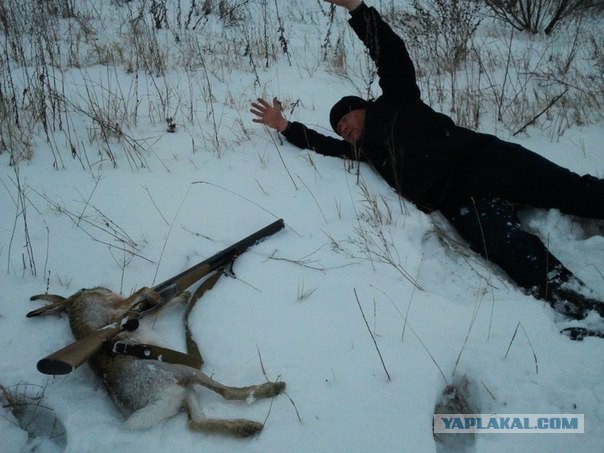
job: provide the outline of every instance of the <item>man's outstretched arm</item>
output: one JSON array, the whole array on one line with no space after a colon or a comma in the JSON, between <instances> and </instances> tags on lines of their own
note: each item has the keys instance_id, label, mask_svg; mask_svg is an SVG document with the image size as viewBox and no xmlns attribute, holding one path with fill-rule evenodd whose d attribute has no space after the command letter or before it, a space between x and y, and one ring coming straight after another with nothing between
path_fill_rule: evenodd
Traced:
<instances>
[{"instance_id":1,"label":"man's outstretched arm","mask_svg":"<svg viewBox=\"0 0 604 453\"><path fill-rule=\"evenodd\" d=\"M360 1L357 6L350 11L352 16L349 23L357 35L365 45L377 67L380 85L384 95L399 98L404 101L412 101L420 99L420 91L417 85L415 69L404 42L381 17L376 9ZM347 0L324 0L334 4L347 3L351 5L356 2Z\"/></svg>"},{"instance_id":2,"label":"man's outstretched arm","mask_svg":"<svg viewBox=\"0 0 604 453\"><path fill-rule=\"evenodd\" d=\"M346 157L354 159L353 150L351 146L343 140L323 135L313 130L298 122L290 122L283 116L281 104L276 97L272 99L272 104L263 99L257 99L257 101L252 103L250 111L255 117L251 121L265 125L282 133L289 142L302 149L310 149L324 155L340 157Z\"/></svg>"}]
</instances>

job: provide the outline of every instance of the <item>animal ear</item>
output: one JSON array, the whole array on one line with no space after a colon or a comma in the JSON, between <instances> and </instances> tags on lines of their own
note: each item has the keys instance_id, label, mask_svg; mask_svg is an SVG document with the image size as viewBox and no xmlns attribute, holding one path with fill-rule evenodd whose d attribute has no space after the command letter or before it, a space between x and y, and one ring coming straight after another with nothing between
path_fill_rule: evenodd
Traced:
<instances>
[{"instance_id":1,"label":"animal ear","mask_svg":"<svg viewBox=\"0 0 604 453\"><path fill-rule=\"evenodd\" d=\"M41 308L31 311L25 316L29 318L31 317L44 316L49 315L56 314L65 310L68 299L62 296L57 295L45 294L31 296L30 300L34 301L39 300L44 300L52 302Z\"/></svg>"}]
</instances>

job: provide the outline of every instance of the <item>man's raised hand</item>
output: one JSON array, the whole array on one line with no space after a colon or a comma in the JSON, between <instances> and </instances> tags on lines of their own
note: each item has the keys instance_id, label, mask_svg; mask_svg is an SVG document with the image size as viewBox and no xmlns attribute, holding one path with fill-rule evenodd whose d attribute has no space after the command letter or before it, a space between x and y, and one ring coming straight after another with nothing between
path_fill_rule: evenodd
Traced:
<instances>
[{"instance_id":1,"label":"man's raised hand","mask_svg":"<svg viewBox=\"0 0 604 453\"><path fill-rule=\"evenodd\" d=\"M258 98L256 102L252 102L250 112L256 117L252 119L253 122L260 123L277 130L281 132L287 128L288 122L282 114L282 107L280 102L275 96L272 101L272 105L264 99Z\"/></svg>"},{"instance_id":2,"label":"man's raised hand","mask_svg":"<svg viewBox=\"0 0 604 453\"><path fill-rule=\"evenodd\" d=\"M323 0L326 2L337 6L341 6L349 10L350 11L352 11L358 7L363 2L360 0Z\"/></svg>"}]
</instances>

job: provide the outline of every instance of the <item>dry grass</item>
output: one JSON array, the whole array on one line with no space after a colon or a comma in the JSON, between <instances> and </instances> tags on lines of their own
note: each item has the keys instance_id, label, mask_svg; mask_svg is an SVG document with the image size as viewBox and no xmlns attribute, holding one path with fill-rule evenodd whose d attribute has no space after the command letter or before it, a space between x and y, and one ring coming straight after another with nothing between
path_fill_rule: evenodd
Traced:
<instances>
[{"instance_id":1,"label":"dry grass","mask_svg":"<svg viewBox=\"0 0 604 453\"><path fill-rule=\"evenodd\" d=\"M276 64L298 65L296 51L315 48L315 56L307 54L299 73L313 74L319 69L330 70L347 81L360 95L377 95L375 68L367 57L360 58L359 47L345 23L345 17L323 3L310 12L304 6L245 0L190 2L160 0L104 3L100 9L91 1L50 0L46 2L5 0L0 9L0 33L3 38L0 68L0 150L11 154L11 163L31 159L38 143L49 143L57 169L68 156L76 156L85 168L97 163L96 157L87 155L86 142L100 146L106 159L118 166L124 158L131 167L146 167L152 141L146 142L136 127L142 119L158 126L169 119L200 130L203 142L197 146L220 154L230 141L246 140L249 136L242 122L225 121L225 112L245 109L248 101L267 87L266 71ZM496 120L512 133L521 133L529 125L547 129L554 139L570 127L602 120L604 96L601 20L568 20L547 37L524 35L501 23L492 24L478 2L429 0L414 0L406 11L391 3L379 5L393 26L403 33L417 64L418 80L427 102L453 116L462 126L481 127ZM229 74L237 70L249 75L249 87L231 86ZM316 34L303 33L303 42L295 49L296 32L298 28L321 30ZM82 120L90 122L86 133L78 126Z\"/></svg>"}]
</instances>

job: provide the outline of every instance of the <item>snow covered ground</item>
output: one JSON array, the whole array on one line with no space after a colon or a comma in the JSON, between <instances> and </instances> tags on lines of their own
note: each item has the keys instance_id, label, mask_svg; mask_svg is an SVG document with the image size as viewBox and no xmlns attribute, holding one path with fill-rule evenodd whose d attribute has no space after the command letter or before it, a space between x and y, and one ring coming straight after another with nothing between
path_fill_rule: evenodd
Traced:
<instances>
[{"instance_id":1,"label":"snow covered ground","mask_svg":"<svg viewBox=\"0 0 604 453\"><path fill-rule=\"evenodd\" d=\"M518 290L498 271L455 242L455 235L437 215L427 216L403 201L366 165L350 171L340 159L321 157L280 142L277 135L252 123L248 104L258 96L279 96L288 111L296 103L292 117L318 128L328 127L327 112L333 103L363 81L334 73L317 57L329 18L311 1L307 6L287 9L281 4L290 50L266 67L263 62L237 67L216 65L220 55L196 59L188 69L169 68L163 76L140 74L137 79L121 65L62 69L55 74L75 104L68 106L70 133L57 133L48 141L40 125L33 130L33 157L10 167L10 152L0 153L0 205L4 220L0 226L0 266L3 286L0 301L0 384L16 397L43 396L36 404L51 409L60 435L28 438L7 407L1 411L2 452L36 451L103 452L147 451L344 452L437 451L431 428L434 407L446 385L468 376L472 405L481 413L514 414L585 414L585 434L479 434L468 448L477 451L602 451L604 340L571 341L558 331L571 323L557 317L549 307ZM234 264L235 278L224 278L197 304L190 321L205 360L204 371L225 384L240 386L278 379L287 382L286 395L255 402L228 402L203 389L202 408L208 417L249 418L266 423L259 437L241 440L190 432L183 413L142 432L128 430L98 378L84 365L69 375L54 378L37 373L36 361L73 341L66 317L24 318L36 305L29 296L45 292L69 295L84 287L104 285L124 294L164 280L279 218L283 218L287 227L241 255ZM604 298L602 259L604 239L592 225L555 212L531 211L524 214L526 224L548 241L554 253ZM550 133L534 126L512 139L579 173L604 174L603 122L568 129L553 141ZM107 110L124 99L130 116L123 119L123 134L100 139L97 125L81 111L91 111L91 97ZM184 350L181 307L170 307L149 325L166 346ZM126 15L126 7L88 0L76 5L94 6L112 30ZM206 27L208 47L227 44L212 40L212 33L228 36L214 16ZM349 38L344 11L338 11L333 30ZM486 121L482 129L510 139L505 129ZM171 116L176 123L175 133L168 133L163 118ZM167 31L157 35L168 44L175 37ZM100 46L104 34L96 21ZM129 137L135 137L137 145L128 147ZM78 154L71 156L69 138ZM134 122L134 103L140 107Z\"/></svg>"}]
</instances>

